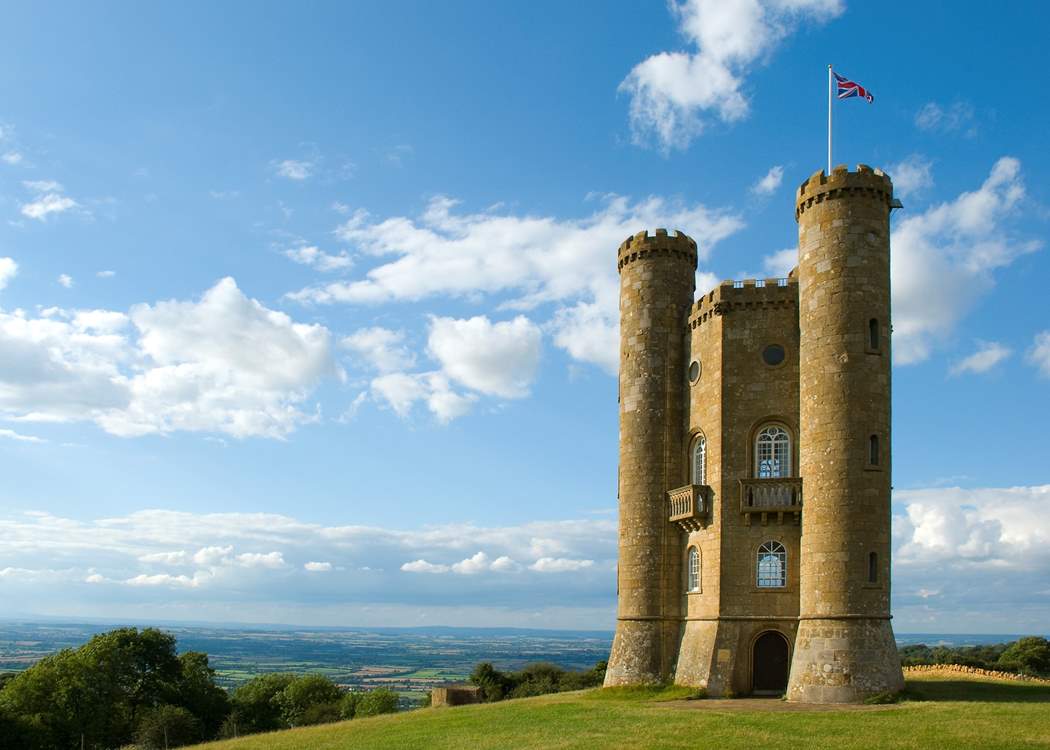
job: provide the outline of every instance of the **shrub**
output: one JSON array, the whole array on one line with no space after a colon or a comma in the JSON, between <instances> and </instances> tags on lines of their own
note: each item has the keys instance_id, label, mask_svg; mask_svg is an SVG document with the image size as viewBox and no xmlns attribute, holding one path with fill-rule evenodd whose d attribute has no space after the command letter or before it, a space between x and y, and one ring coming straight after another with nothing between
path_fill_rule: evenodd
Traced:
<instances>
[{"instance_id":1,"label":"shrub","mask_svg":"<svg viewBox=\"0 0 1050 750\"><path fill-rule=\"evenodd\" d=\"M306 712L312 710L314 716L320 715L316 707L333 704L336 717L338 714L338 705L343 695L342 691L328 678L322 675L315 674L297 677L287 684L282 691L275 696L275 703L279 707L283 721L290 726L303 725Z\"/></svg>"},{"instance_id":2,"label":"shrub","mask_svg":"<svg viewBox=\"0 0 1050 750\"><path fill-rule=\"evenodd\" d=\"M164 750L195 743L202 739L202 724L191 712L180 706L162 705L143 713L138 722L135 734L136 743L143 750Z\"/></svg>"},{"instance_id":3,"label":"shrub","mask_svg":"<svg viewBox=\"0 0 1050 750\"><path fill-rule=\"evenodd\" d=\"M355 717L359 718L388 713L394 713L398 711L399 705L399 694L387 689L381 688L361 694L356 703Z\"/></svg>"},{"instance_id":4,"label":"shrub","mask_svg":"<svg viewBox=\"0 0 1050 750\"><path fill-rule=\"evenodd\" d=\"M1050 673L1050 642L1045 638L1032 636L1023 638L1011 644L999 657L998 665L1027 675L1038 675Z\"/></svg>"}]
</instances>

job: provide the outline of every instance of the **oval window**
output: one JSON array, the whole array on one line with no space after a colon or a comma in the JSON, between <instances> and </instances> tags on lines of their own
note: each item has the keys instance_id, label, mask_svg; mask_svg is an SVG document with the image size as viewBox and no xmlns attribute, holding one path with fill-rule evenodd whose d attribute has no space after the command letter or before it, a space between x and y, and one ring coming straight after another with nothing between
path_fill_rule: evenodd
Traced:
<instances>
[{"instance_id":1,"label":"oval window","mask_svg":"<svg viewBox=\"0 0 1050 750\"><path fill-rule=\"evenodd\" d=\"M690 383L695 383L699 380L701 373L701 366L698 360L693 360L689 366L688 373L688 378Z\"/></svg>"},{"instance_id":2,"label":"oval window","mask_svg":"<svg viewBox=\"0 0 1050 750\"><path fill-rule=\"evenodd\" d=\"M770 366L776 366L781 364L785 359L786 355L785 350L782 346L776 344L772 344L765 347L762 353L762 358L765 363Z\"/></svg>"}]
</instances>

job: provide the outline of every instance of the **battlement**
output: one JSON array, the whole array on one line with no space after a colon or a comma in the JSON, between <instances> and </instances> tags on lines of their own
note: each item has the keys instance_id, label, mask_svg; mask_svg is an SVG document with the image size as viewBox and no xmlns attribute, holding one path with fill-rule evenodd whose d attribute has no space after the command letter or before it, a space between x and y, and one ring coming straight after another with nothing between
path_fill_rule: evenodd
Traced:
<instances>
[{"instance_id":1,"label":"battlement","mask_svg":"<svg viewBox=\"0 0 1050 750\"><path fill-rule=\"evenodd\" d=\"M837 165L828 176L822 169L812 175L799 186L796 196L796 220L813 204L828 200L843 198L867 198L886 203L887 207L892 206L893 196L892 179L881 170L862 164L858 164L855 172L849 172L847 165Z\"/></svg>"},{"instance_id":2,"label":"battlement","mask_svg":"<svg viewBox=\"0 0 1050 750\"><path fill-rule=\"evenodd\" d=\"M693 305L690 311L688 322L690 328L695 328L713 316L723 315L734 310L753 310L798 305L799 294L797 274L793 271L788 277L763 279L727 280L697 300Z\"/></svg>"},{"instance_id":3,"label":"battlement","mask_svg":"<svg viewBox=\"0 0 1050 750\"><path fill-rule=\"evenodd\" d=\"M677 229L671 235L666 228L658 228L652 236L645 230L627 238L618 248L617 270L621 271L628 263L649 257L663 256L687 261L695 269L697 262L697 244L692 238Z\"/></svg>"}]
</instances>

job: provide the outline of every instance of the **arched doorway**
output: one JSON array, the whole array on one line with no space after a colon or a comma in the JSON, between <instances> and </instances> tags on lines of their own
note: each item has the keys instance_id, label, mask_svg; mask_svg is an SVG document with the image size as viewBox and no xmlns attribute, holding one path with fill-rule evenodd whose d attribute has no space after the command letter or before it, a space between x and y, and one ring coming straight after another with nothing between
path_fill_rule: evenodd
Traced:
<instances>
[{"instance_id":1,"label":"arched doorway","mask_svg":"<svg viewBox=\"0 0 1050 750\"><path fill-rule=\"evenodd\" d=\"M754 643L752 657L752 693L759 695L781 695L786 690L788 679L789 659L787 639L780 633L775 631L766 631L759 636Z\"/></svg>"}]
</instances>

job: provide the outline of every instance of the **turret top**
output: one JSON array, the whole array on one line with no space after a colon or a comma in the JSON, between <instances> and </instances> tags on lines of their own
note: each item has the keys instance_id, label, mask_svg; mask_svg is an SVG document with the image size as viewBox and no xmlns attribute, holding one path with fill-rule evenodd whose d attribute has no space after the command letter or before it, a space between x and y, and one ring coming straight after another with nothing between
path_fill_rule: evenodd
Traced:
<instances>
[{"instance_id":1,"label":"turret top","mask_svg":"<svg viewBox=\"0 0 1050 750\"><path fill-rule=\"evenodd\" d=\"M690 237L677 229L670 233L664 228L658 228L652 236L646 231L642 231L626 239L618 248L617 269L621 269L628 263L641 258L662 256L685 260L695 269L697 262L697 243Z\"/></svg>"},{"instance_id":2,"label":"turret top","mask_svg":"<svg viewBox=\"0 0 1050 750\"><path fill-rule=\"evenodd\" d=\"M853 195L870 197L885 202L889 208L893 198L893 188L891 178L880 169L874 168L864 164L858 164L855 172L850 172L845 164L836 166L828 176L823 170L817 171L799 186L796 196L796 219L812 203L826 198L843 197Z\"/></svg>"}]
</instances>

